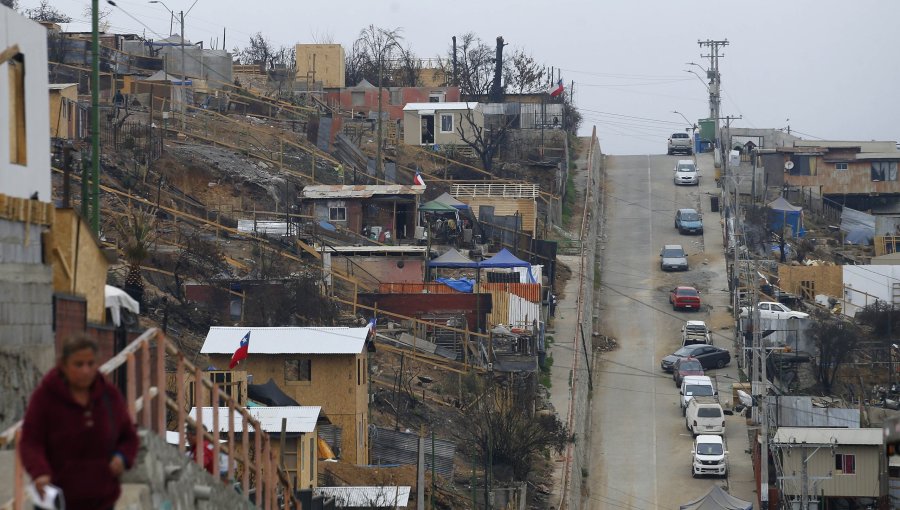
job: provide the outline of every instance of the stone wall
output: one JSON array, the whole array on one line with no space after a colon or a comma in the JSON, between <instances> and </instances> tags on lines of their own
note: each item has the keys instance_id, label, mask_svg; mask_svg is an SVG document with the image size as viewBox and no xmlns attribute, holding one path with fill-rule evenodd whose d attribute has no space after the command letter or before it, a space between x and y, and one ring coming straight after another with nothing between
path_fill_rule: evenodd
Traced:
<instances>
[{"instance_id":1,"label":"stone wall","mask_svg":"<svg viewBox=\"0 0 900 510\"><path fill-rule=\"evenodd\" d=\"M177 449L152 432L141 430L139 433L141 445L135 466L123 476L123 494L116 506L117 510L157 509L170 510L227 510L250 509L255 507L247 498L236 492L231 485L227 485L198 466L188 456L182 456Z\"/></svg>"},{"instance_id":2,"label":"stone wall","mask_svg":"<svg viewBox=\"0 0 900 510\"><path fill-rule=\"evenodd\" d=\"M0 388L4 389L0 394L0 430L4 430L23 417L26 401L40 378L54 364L54 349L52 325L52 274L50 266L43 263L41 242L43 227L36 225L27 225L21 222L0 219Z\"/></svg>"}]
</instances>

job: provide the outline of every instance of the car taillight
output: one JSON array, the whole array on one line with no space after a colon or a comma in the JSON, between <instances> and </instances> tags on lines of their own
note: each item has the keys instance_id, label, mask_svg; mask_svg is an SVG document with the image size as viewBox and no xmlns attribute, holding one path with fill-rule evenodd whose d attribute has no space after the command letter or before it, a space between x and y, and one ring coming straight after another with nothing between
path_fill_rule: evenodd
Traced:
<instances>
[{"instance_id":1,"label":"car taillight","mask_svg":"<svg viewBox=\"0 0 900 510\"><path fill-rule=\"evenodd\" d=\"M697 424L697 421L695 420L694 419L693 424L696 428Z\"/></svg>"},{"instance_id":2,"label":"car taillight","mask_svg":"<svg viewBox=\"0 0 900 510\"><path fill-rule=\"evenodd\" d=\"M723 429L725 426L725 422L723 419L722 425Z\"/></svg>"}]
</instances>

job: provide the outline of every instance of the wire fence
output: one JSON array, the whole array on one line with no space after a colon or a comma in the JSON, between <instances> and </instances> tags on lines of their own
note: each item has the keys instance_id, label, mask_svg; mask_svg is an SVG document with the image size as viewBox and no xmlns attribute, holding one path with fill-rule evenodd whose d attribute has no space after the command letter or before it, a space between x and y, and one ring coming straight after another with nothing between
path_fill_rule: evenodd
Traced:
<instances>
[{"instance_id":1,"label":"wire fence","mask_svg":"<svg viewBox=\"0 0 900 510\"><path fill-rule=\"evenodd\" d=\"M118 121L110 115L101 125L101 143L112 147L117 151L131 151L135 160L140 164L148 165L160 158L163 151L162 131L147 123L138 121L128 122Z\"/></svg>"}]
</instances>

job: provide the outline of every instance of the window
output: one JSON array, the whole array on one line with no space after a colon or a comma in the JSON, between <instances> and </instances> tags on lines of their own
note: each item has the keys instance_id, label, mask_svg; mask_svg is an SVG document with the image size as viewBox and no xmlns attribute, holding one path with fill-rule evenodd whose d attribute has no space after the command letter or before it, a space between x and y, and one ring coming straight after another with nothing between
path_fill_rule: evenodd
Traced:
<instances>
[{"instance_id":1,"label":"window","mask_svg":"<svg viewBox=\"0 0 900 510\"><path fill-rule=\"evenodd\" d=\"M844 162L845 163L835 163L835 170L838 171L844 171L848 170L848 163Z\"/></svg>"},{"instance_id":2,"label":"window","mask_svg":"<svg viewBox=\"0 0 900 510\"><path fill-rule=\"evenodd\" d=\"M365 91L352 91L351 94L351 105L354 107L365 106Z\"/></svg>"},{"instance_id":3,"label":"window","mask_svg":"<svg viewBox=\"0 0 900 510\"><path fill-rule=\"evenodd\" d=\"M444 133L453 132L454 128L453 127L453 114L440 114L440 120L441 132Z\"/></svg>"},{"instance_id":4,"label":"window","mask_svg":"<svg viewBox=\"0 0 900 510\"><path fill-rule=\"evenodd\" d=\"M855 474L855 454L835 454L835 471L839 474L851 475Z\"/></svg>"},{"instance_id":5,"label":"window","mask_svg":"<svg viewBox=\"0 0 900 510\"><path fill-rule=\"evenodd\" d=\"M6 62L8 69L9 103L9 126L10 164L27 165L26 117L25 112L25 66L23 54L19 53Z\"/></svg>"},{"instance_id":6,"label":"window","mask_svg":"<svg viewBox=\"0 0 900 510\"><path fill-rule=\"evenodd\" d=\"M442 92L433 92L429 94L429 98L428 102L431 103L436 103L443 102L444 100L444 93Z\"/></svg>"},{"instance_id":7,"label":"window","mask_svg":"<svg viewBox=\"0 0 900 510\"><path fill-rule=\"evenodd\" d=\"M329 207L329 221L346 221L347 219L346 211L346 207Z\"/></svg>"},{"instance_id":8,"label":"window","mask_svg":"<svg viewBox=\"0 0 900 510\"><path fill-rule=\"evenodd\" d=\"M399 105L403 104L402 99L402 88L390 89L390 104L395 105Z\"/></svg>"},{"instance_id":9,"label":"window","mask_svg":"<svg viewBox=\"0 0 900 510\"><path fill-rule=\"evenodd\" d=\"M871 181L875 182L882 181L897 181L897 162L893 161L873 161L871 164Z\"/></svg>"},{"instance_id":10,"label":"window","mask_svg":"<svg viewBox=\"0 0 900 510\"><path fill-rule=\"evenodd\" d=\"M284 375L285 381L311 381L311 359L305 358L303 359L285 360L284 365Z\"/></svg>"}]
</instances>

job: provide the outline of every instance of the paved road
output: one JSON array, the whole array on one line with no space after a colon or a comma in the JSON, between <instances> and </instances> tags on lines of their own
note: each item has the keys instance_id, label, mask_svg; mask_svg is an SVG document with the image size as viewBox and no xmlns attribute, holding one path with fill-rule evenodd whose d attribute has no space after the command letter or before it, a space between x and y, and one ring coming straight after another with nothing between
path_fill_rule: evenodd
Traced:
<instances>
[{"instance_id":1,"label":"paved road","mask_svg":"<svg viewBox=\"0 0 900 510\"><path fill-rule=\"evenodd\" d=\"M726 429L729 453L730 479L693 479L690 474L691 436L687 433L677 400L679 394L670 376L660 371L659 360L679 346L681 326L686 319L704 319L718 332L713 343L732 349L729 314L726 307L728 300L719 213L710 213L710 194L717 194L710 155L699 157L702 178L700 187L675 187L672 181L674 164L681 156L608 156L605 187L605 246L602 256L602 281L598 332L614 337L620 347L595 359L595 383L592 404L592 463L589 472L591 509L672 509L705 493L712 485L729 483L731 494L753 502L752 481L745 420L738 416L728 416ZM679 284L693 285L700 290L706 308L699 312L672 312L666 291ZM691 270L685 273L662 273L659 268L659 251L663 244L682 244L689 255ZM704 212L704 236L681 236L673 226L675 209L691 206ZM710 372L718 378L722 400L730 403L731 384L737 375L735 362L725 369Z\"/></svg>"}]
</instances>

